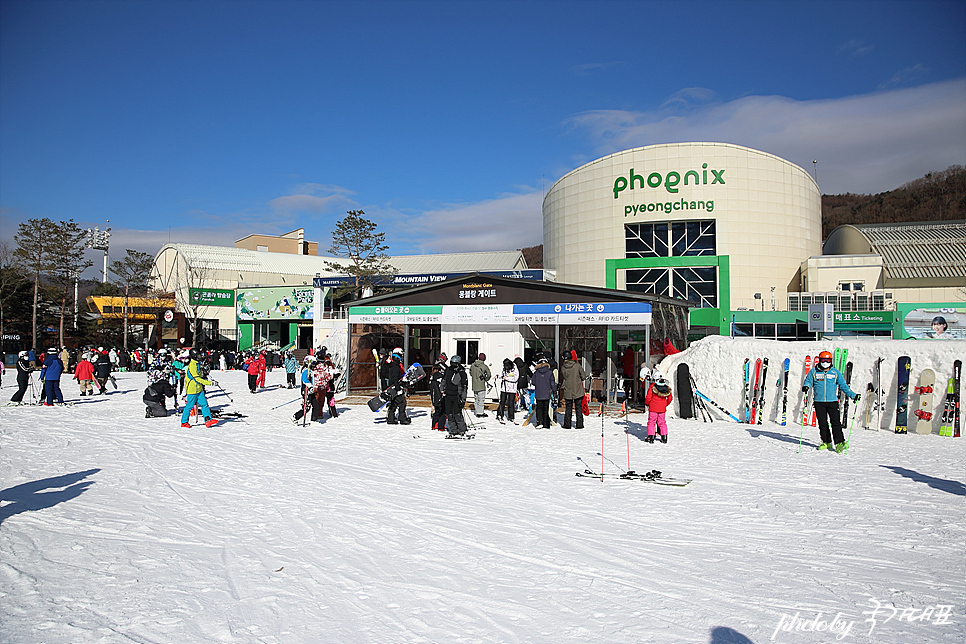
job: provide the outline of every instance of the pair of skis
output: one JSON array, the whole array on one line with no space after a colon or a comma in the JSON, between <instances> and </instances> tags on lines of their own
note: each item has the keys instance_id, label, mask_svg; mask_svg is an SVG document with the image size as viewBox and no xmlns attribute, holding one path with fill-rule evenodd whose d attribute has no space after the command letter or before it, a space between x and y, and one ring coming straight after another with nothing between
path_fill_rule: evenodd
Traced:
<instances>
[{"instance_id":1,"label":"pair of skis","mask_svg":"<svg viewBox=\"0 0 966 644\"><path fill-rule=\"evenodd\" d=\"M953 367L953 377L948 379L940 430L940 436L961 437L960 416L960 383L961 377L962 361L956 360Z\"/></svg>"},{"instance_id":2,"label":"pair of skis","mask_svg":"<svg viewBox=\"0 0 966 644\"><path fill-rule=\"evenodd\" d=\"M754 377L749 384L750 368L750 359L746 359L744 373L745 373L744 392L751 391L751 396L744 401L745 411L745 422L749 424L762 424L765 395L765 383L769 359L765 357L756 359Z\"/></svg>"}]
</instances>

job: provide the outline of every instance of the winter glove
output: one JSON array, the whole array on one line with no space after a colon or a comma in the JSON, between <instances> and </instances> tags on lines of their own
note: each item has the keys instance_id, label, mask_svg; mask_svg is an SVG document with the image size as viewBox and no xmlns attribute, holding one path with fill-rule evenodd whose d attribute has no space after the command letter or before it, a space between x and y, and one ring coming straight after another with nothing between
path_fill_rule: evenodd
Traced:
<instances>
[{"instance_id":1,"label":"winter glove","mask_svg":"<svg viewBox=\"0 0 966 644\"><path fill-rule=\"evenodd\" d=\"M802 387L802 392L805 393L806 393L809 391L809 387L805 386Z\"/></svg>"},{"instance_id":2,"label":"winter glove","mask_svg":"<svg viewBox=\"0 0 966 644\"><path fill-rule=\"evenodd\" d=\"M220 387L218 381L211 379L210 382L216 387Z\"/></svg>"},{"instance_id":3,"label":"winter glove","mask_svg":"<svg viewBox=\"0 0 966 644\"><path fill-rule=\"evenodd\" d=\"M854 402L858 403L860 399L862 394L856 393L854 398L853 399Z\"/></svg>"}]
</instances>

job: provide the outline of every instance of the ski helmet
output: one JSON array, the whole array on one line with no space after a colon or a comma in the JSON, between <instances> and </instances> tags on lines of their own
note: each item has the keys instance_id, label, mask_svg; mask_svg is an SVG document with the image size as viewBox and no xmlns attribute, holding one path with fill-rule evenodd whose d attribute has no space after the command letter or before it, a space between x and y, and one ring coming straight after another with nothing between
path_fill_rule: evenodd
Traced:
<instances>
[{"instance_id":1,"label":"ski helmet","mask_svg":"<svg viewBox=\"0 0 966 644\"><path fill-rule=\"evenodd\" d=\"M441 352L443 353L440 353L437 361L443 363L445 363L448 359L448 358L445 352Z\"/></svg>"},{"instance_id":2,"label":"ski helmet","mask_svg":"<svg viewBox=\"0 0 966 644\"><path fill-rule=\"evenodd\" d=\"M188 352L188 357L193 360L198 360L200 356L200 351L196 348L192 347Z\"/></svg>"},{"instance_id":3,"label":"ski helmet","mask_svg":"<svg viewBox=\"0 0 966 644\"><path fill-rule=\"evenodd\" d=\"M403 349L399 347L397 347L392 350L392 355L402 357L403 353Z\"/></svg>"},{"instance_id":4,"label":"ski helmet","mask_svg":"<svg viewBox=\"0 0 966 644\"><path fill-rule=\"evenodd\" d=\"M451 365L458 365L462 363L462 357L458 355L454 355L450 360Z\"/></svg>"},{"instance_id":5,"label":"ski helmet","mask_svg":"<svg viewBox=\"0 0 966 644\"><path fill-rule=\"evenodd\" d=\"M23 350L25 351L20 351L18 355L19 358L23 358L28 357L29 354L28 351Z\"/></svg>"}]
</instances>

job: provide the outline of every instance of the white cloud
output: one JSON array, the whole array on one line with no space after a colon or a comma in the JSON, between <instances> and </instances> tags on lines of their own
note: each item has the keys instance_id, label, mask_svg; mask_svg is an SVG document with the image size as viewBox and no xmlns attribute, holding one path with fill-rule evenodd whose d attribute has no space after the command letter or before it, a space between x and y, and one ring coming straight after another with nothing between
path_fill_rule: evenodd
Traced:
<instances>
[{"instance_id":1,"label":"white cloud","mask_svg":"<svg viewBox=\"0 0 966 644\"><path fill-rule=\"evenodd\" d=\"M353 202L350 197L354 192L343 187L313 183L306 183L294 187L293 194L269 200L268 204L276 213L289 214L295 213L322 214L336 211Z\"/></svg>"},{"instance_id":2,"label":"white cloud","mask_svg":"<svg viewBox=\"0 0 966 644\"><path fill-rule=\"evenodd\" d=\"M542 193L533 191L520 194L506 194L494 199L472 204L452 204L408 218L393 235L396 239L389 239L390 243L406 240L412 247L414 253L441 253L504 250L513 250L542 243Z\"/></svg>"},{"instance_id":3,"label":"white cloud","mask_svg":"<svg viewBox=\"0 0 966 644\"><path fill-rule=\"evenodd\" d=\"M855 57L859 57L867 55L874 50L874 46L866 44L864 41L857 39L852 39L839 47L839 53L843 53Z\"/></svg>"},{"instance_id":4,"label":"white cloud","mask_svg":"<svg viewBox=\"0 0 966 644\"><path fill-rule=\"evenodd\" d=\"M899 70L888 80L879 84L878 89L887 89L892 87L905 86L918 82L928 73L929 69L920 63L915 65L905 67Z\"/></svg>"},{"instance_id":5,"label":"white cloud","mask_svg":"<svg viewBox=\"0 0 966 644\"><path fill-rule=\"evenodd\" d=\"M582 113L572 118L570 124L598 143L597 154L601 156L621 150L653 144L698 141L728 142L766 151L811 170L812 160L818 160L818 181L824 193L875 193L897 188L904 183L953 164L966 164L966 79L836 99L800 101L780 96L753 96L691 108L685 112L664 108L647 112L605 110Z\"/></svg>"}]
</instances>

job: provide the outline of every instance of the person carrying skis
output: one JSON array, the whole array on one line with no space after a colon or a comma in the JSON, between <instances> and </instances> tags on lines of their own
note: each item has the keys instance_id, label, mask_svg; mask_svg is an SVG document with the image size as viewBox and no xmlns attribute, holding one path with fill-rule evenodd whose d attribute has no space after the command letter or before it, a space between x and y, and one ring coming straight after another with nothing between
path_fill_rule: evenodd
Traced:
<instances>
[{"instance_id":1,"label":"person carrying skis","mask_svg":"<svg viewBox=\"0 0 966 644\"><path fill-rule=\"evenodd\" d=\"M556 382L547 357L541 356L537 358L535 371L531 378L531 382L534 388L535 400L535 426L541 426L546 429L550 429L551 423L549 412L551 397L556 387Z\"/></svg>"},{"instance_id":2,"label":"person carrying skis","mask_svg":"<svg viewBox=\"0 0 966 644\"><path fill-rule=\"evenodd\" d=\"M821 351L818 362L807 375L804 381L802 391L804 395L809 389L813 389L813 404L818 422L822 442L818 448L820 450L833 449L840 454L849 448L843 434L838 399L840 390L855 402L859 401L861 395L851 390L843 374L832 366L833 356L829 351ZM828 429L831 420L831 433Z\"/></svg>"},{"instance_id":3,"label":"person carrying skis","mask_svg":"<svg viewBox=\"0 0 966 644\"><path fill-rule=\"evenodd\" d=\"M203 378L200 374L198 361L201 355L196 348L190 348L188 358L188 363L184 371L186 382L185 390L186 394L186 401L181 417L181 427L190 428L189 419L191 410L197 404L200 408L207 428L214 426L218 423L212 419L210 409L206 397L205 386L218 384L214 381Z\"/></svg>"},{"instance_id":4,"label":"person carrying skis","mask_svg":"<svg viewBox=\"0 0 966 644\"><path fill-rule=\"evenodd\" d=\"M432 425L432 429L442 431L446 429L446 412L444 404L444 376L447 366L447 357L445 353L441 353L431 370L429 377L429 388L430 398L433 405L433 411L431 419Z\"/></svg>"},{"instance_id":5,"label":"person carrying skis","mask_svg":"<svg viewBox=\"0 0 966 644\"><path fill-rule=\"evenodd\" d=\"M447 430L450 435L462 436L467 433L466 422L462 411L467 398L469 379L459 355L454 355L450 360L449 366L444 373L444 386L443 391L444 403L447 419Z\"/></svg>"},{"instance_id":6,"label":"person carrying skis","mask_svg":"<svg viewBox=\"0 0 966 644\"><path fill-rule=\"evenodd\" d=\"M90 354L85 352L82 356L82 358L77 364L74 371L74 379L78 381L80 389L80 396L94 395L93 385L94 375L94 366L90 361Z\"/></svg>"},{"instance_id":7,"label":"person carrying skis","mask_svg":"<svg viewBox=\"0 0 966 644\"><path fill-rule=\"evenodd\" d=\"M500 423L504 423L504 418L515 424L514 417L517 386L519 375L516 366L512 360L505 358L503 362L503 371L499 377L500 381L499 392L500 390L500 399L496 413L497 419Z\"/></svg>"},{"instance_id":8,"label":"person carrying skis","mask_svg":"<svg viewBox=\"0 0 966 644\"><path fill-rule=\"evenodd\" d=\"M565 403L565 408L563 424L563 429L571 429L571 412L576 410L576 429L583 429L583 419L582 401L585 395L584 382L586 378L585 370L577 361L576 351L572 350L562 355L562 366L560 370L560 376L562 392Z\"/></svg>"},{"instance_id":9,"label":"person carrying skis","mask_svg":"<svg viewBox=\"0 0 966 644\"><path fill-rule=\"evenodd\" d=\"M666 421L666 411L673 398L668 381L661 375L655 372L654 379L645 396L645 403L648 409L647 435L645 439L646 443L654 443L656 427L660 435L661 442L666 444L668 440L668 427Z\"/></svg>"},{"instance_id":10,"label":"person carrying skis","mask_svg":"<svg viewBox=\"0 0 966 644\"><path fill-rule=\"evenodd\" d=\"M472 387L474 395L474 411L477 418L484 418L489 416L485 412L485 401L488 381L491 379L492 375L488 367L485 362L487 356L483 353L479 353L478 358L470 367L470 375L472 379Z\"/></svg>"},{"instance_id":11,"label":"person carrying skis","mask_svg":"<svg viewBox=\"0 0 966 644\"><path fill-rule=\"evenodd\" d=\"M381 366L380 371L383 387L383 392L387 392L400 382L405 371L402 362L403 349L396 347ZM406 414L406 389L403 385L396 388L387 406L387 424L393 425L397 424L408 425L412 422Z\"/></svg>"}]
</instances>

